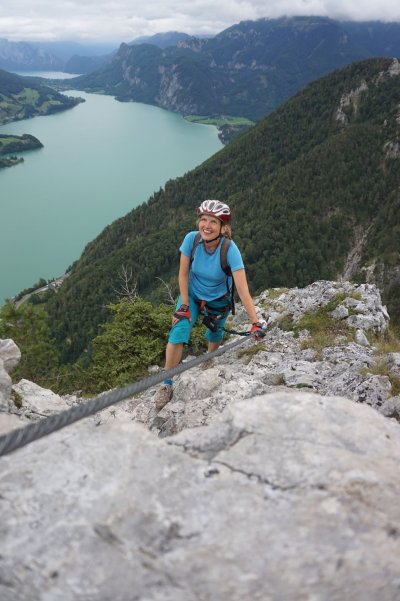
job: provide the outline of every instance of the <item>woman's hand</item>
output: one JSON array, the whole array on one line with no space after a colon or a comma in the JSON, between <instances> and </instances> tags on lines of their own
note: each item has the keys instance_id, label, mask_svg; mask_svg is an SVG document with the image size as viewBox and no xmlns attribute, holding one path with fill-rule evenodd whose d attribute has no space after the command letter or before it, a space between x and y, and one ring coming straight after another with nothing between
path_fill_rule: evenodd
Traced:
<instances>
[{"instance_id":1,"label":"woman's hand","mask_svg":"<svg viewBox=\"0 0 400 601\"><path fill-rule=\"evenodd\" d=\"M261 321L255 322L252 324L251 331L251 336L257 341L258 341L265 337L266 333L267 326L266 322L263 320Z\"/></svg>"},{"instance_id":2,"label":"woman's hand","mask_svg":"<svg viewBox=\"0 0 400 601\"><path fill-rule=\"evenodd\" d=\"M174 325L180 321L184 319L189 319L189 322L193 321L192 320L189 306L185 304L181 304L181 305L176 311L173 316L172 321L172 325Z\"/></svg>"}]
</instances>

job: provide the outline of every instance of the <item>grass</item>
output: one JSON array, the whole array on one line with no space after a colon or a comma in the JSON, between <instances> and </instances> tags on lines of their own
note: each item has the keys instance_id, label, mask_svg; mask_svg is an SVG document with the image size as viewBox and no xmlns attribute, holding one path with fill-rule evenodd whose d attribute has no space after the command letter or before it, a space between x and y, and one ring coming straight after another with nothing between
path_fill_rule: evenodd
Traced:
<instances>
[{"instance_id":1,"label":"grass","mask_svg":"<svg viewBox=\"0 0 400 601\"><path fill-rule=\"evenodd\" d=\"M400 395L400 377L390 372L390 369L387 356L390 353L396 353L400 352L400 338L395 330L390 327L383 335L379 336L375 335L371 341L375 351L375 363L369 367L361 369L359 373L364 377L370 374L387 376L391 382L392 388L392 395L395 396Z\"/></svg>"},{"instance_id":2,"label":"grass","mask_svg":"<svg viewBox=\"0 0 400 601\"><path fill-rule=\"evenodd\" d=\"M287 288L271 288L273 289L268 289L268 297L267 297L261 301L260 306L267 311L271 309L272 305L270 303L280 297L281 295L286 293L290 290ZM274 310L278 312L282 311L283 309L278 307L274 307Z\"/></svg>"},{"instance_id":3,"label":"grass","mask_svg":"<svg viewBox=\"0 0 400 601\"><path fill-rule=\"evenodd\" d=\"M16 100L25 102L26 103L36 106L39 96L39 92L36 90L29 88L24 88L24 90L18 94L15 95Z\"/></svg>"},{"instance_id":4,"label":"grass","mask_svg":"<svg viewBox=\"0 0 400 601\"><path fill-rule=\"evenodd\" d=\"M283 294L287 293L289 290L289 288L271 288L273 289L268 289L268 293L269 293L267 298L270 300L274 300L278 298Z\"/></svg>"},{"instance_id":5,"label":"grass","mask_svg":"<svg viewBox=\"0 0 400 601\"><path fill-rule=\"evenodd\" d=\"M383 335L379 336L373 336L371 342L376 349L378 355L385 355L389 353L396 352L400 352L400 337L397 333L396 330L390 327Z\"/></svg>"},{"instance_id":6,"label":"grass","mask_svg":"<svg viewBox=\"0 0 400 601\"><path fill-rule=\"evenodd\" d=\"M265 351L265 347L264 343L258 343L248 347L238 352L238 358L245 358L245 364L249 364L253 357L258 353L262 351Z\"/></svg>"},{"instance_id":7,"label":"grass","mask_svg":"<svg viewBox=\"0 0 400 601\"><path fill-rule=\"evenodd\" d=\"M190 122L194 122L203 124L212 125L219 127L223 125L245 126L249 126L254 125L254 122L246 118L242 117L218 116L212 117L208 116L194 115L188 115L184 118Z\"/></svg>"},{"instance_id":8,"label":"grass","mask_svg":"<svg viewBox=\"0 0 400 601\"><path fill-rule=\"evenodd\" d=\"M358 292L347 293L343 291L336 294L324 307L327 313L331 312L344 302L347 298L351 298L355 300L362 300L362 295ZM349 311L350 314L350 308Z\"/></svg>"},{"instance_id":9,"label":"grass","mask_svg":"<svg viewBox=\"0 0 400 601\"><path fill-rule=\"evenodd\" d=\"M41 107L37 107L39 112L47 114L48 111L51 106L57 106L61 104L61 102L57 100L49 100L44 102L39 106Z\"/></svg>"},{"instance_id":10,"label":"grass","mask_svg":"<svg viewBox=\"0 0 400 601\"><path fill-rule=\"evenodd\" d=\"M12 399L14 403L17 408L19 409L21 408L23 404L23 400L21 395L16 391L13 389L12 388L10 395L11 401Z\"/></svg>"},{"instance_id":11,"label":"grass","mask_svg":"<svg viewBox=\"0 0 400 601\"><path fill-rule=\"evenodd\" d=\"M338 305L342 304L344 300L350 296L348 293L340 292L328 303L315 312L311 312L304 314L299 323L294 324L291 316L287 315L282 318L279 323L280 327L286 331L293 331L296 338L302 330L307 330L311 336L308 339L303 341L301 345L303 349L312 348L316 351L316 359L322 359L323 349L335 345L337 342L338 337L342 337L344 341L349 342L353 340L355 332L344 323L331 317L329 313L335 309ZM356 293L352 297L358 299L362 297Z\"/></svg>"},{"instance_id":12,"label":"grass","mask_svg":"<svg viewBox=\"0 0 400 601\"><path fill-rule=\"evenodd\" d=\"M354 340L354 330L352 330L345 324L329 316L324 309L312 314L306 314L294 328L295 334L305 329L309 331L310 335L308 339L303 341L301 345L303 349L312 348L316 350L316 358L321 359L323 349L335 345L339 336L343 338L344 341L349 342Z\"/></svg>"}]
</instances>

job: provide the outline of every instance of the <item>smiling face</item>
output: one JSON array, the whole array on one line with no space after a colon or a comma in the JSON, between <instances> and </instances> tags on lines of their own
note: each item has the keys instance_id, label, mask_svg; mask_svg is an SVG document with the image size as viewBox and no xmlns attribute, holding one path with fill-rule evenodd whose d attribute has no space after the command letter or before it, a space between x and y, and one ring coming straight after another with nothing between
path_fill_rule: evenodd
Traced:
<instances>
[{"instance_id":1,"label":"smiling face","mask_svg":"<svg viewBox=\"0 0 400 601\"><path fill-rule=\"evenodd\" d=\"M198 228L201 236L204 241L212 240L219 236L224 234L225 229L225 225L217 218L210 215L204 214L199 217L198 223Z\"/></svg>"}]
</instances>

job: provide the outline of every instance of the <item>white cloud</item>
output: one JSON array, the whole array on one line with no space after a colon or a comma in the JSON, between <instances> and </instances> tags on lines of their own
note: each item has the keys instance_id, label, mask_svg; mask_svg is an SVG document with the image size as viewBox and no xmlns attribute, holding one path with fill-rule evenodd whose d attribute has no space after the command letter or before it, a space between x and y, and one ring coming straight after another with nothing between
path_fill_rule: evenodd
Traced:
<instances>
[{"instance_id":1,"label":"white cloud","mask_svg":"<svg viewBox=\"0 0 400 601\"><path fill-rule=\"evenodd\" d=\"M12 40L53 40L57 39L129 41L138 36L173 30L182 31L192 34L214 34L242 20L249 20L265 17L275 18L284 15L314 15L329 16L335 19L366 20L385 20L400 21L400 4L398 0L352 0L276 0L222 0L147 0L71 0L2 0L0 10L0 36Z\"/></svg>"}]
</instances>

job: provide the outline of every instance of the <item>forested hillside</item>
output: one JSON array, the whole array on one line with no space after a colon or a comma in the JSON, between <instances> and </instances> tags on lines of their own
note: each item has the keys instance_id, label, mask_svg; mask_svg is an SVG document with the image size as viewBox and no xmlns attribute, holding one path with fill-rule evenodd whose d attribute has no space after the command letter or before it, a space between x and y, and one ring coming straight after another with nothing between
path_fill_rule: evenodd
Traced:
<instances>
[{"instance_id":1,"label":"forested hillside","mask_svg":"<svg viewBox=\"0 0 400 601\"><path fill-rule=\"evenodd\" d=\"M395 304L400 276L400 111L400 64L394 59L371 59L347 67L313 83L249 131L200 166L183 177L171 181L148 201L109 226L87 246L81 258L73 265L70 275L48 304L52 330L62 351L64 361L77 358L97 333L99 324L109 318L107 303L117 300L122 268L132 269L140 294L153 299L164 300L165 290L158 277L175 286L178 263L178 248L184 235L195 224L195 208L204 198L220 198L232 206L234 236L245 258L251 289L255 293L263 286L303 286L320 278L335 279L347 269L349 275L361 281L379 276L381 287Z\"/></svg>"},{"instance_id":2,"label":"forested hillside","mask_svg":"<svg viewBox=\"0 0 400 601\"><path fill-rule=\"evenodd\" d=\"M68 97L55 91L49 87L37 82L32 78L28 78L19 76L0 69L0 125L12 121L24 119L38 115L45 115L57 112L71 108L83 100L80 99Z\"/></svg>"},{"instance_id":3,"label":"forested hillside","mask_svg":"<svg viewBox=\"0 0 400 601\"><path fill-rule=\"evenodd\" d=\"M102 69L73 81L75 88L115 95L119 100L132 100L156 105L185 114L244 116L254 121L262 118L308 83L339 68L359 60L375 56L400 56L400 23L345 23L322 17L301 17L245 21L226 29L211 39L188 38L182 40L177 47L160 48L150 43L138 45L122 44L112 60Z\"/></svg>"}]
</instances>

